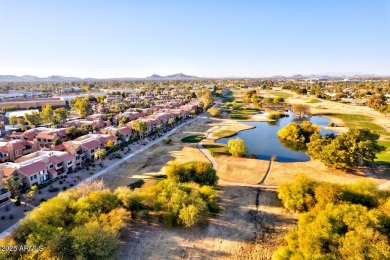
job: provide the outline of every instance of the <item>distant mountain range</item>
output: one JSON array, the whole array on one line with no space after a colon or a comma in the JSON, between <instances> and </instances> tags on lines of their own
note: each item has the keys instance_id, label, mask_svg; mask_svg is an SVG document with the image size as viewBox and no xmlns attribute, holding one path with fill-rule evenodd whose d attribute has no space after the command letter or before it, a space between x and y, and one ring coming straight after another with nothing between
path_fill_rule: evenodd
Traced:
<instances>
[{"instance_id":1,"label":"distant mountain range","mask_svg":"<svg viewBox=\"0 0 390 260\"><path fill-rule=\"evenodd\" d=\"M28 75L21 76L7 75L0 75L0 82L41 82L60 81L76 81L83 80L82 78L72 77L66 77L58 75L54 75L47 77L39 77Z\"/></svg>"},{"instance_id":2,"label":"distant mountain range","mask_svg":"<svg viewBox=\"0 0 390 260\"><path fill-rule=\"evenodd\" d=\"M181 73L170 75L165 76L161 76L157 74L154 74L148 77L144 78L132 78L128 77L124 78L109 78L105 79L89 78L67 77L58 75L54 75L47 77L39 77L28 75L21 76L9 75L0 75L0 82L34 82L69 81L79 81L84 80L88 81L97 80L121 80L140 79L161 80L166 79L178 80L195 79L199 79L199 77L188 75Z\"/></svg>"},{"instance_id":3,"label":"distant mountain range","mask_svg":"<svg viewBox=\"0 0 390 260\"><path fill-rule=\"evenodd\" d=\"M169 75L165 76L161 76L157 74L154 74L146 78L147 79L199 79L199 77L188 75L186 75L182 73L178 73L178 74Z\"/></svg>"},{"instance_id":4,"label":"distant mountain range","mask_svg":"<svg viewBox=\"0 0 390 260\"><path fill-rule=\"evenodd\" d=\"M204 79L204 77L199 77L180 73L164 76L156 74L150 76L145 78L133 78L129 77L119 78L107 78L103 79L93 78L89 78L67 77L58 75L54 75L47 77L39 77L28 75L21 76L9 75L0 75L0 82L43 82L76 81L82 81L105 80L169 80L183 80L200 79ZM280 75L272 77L272 78L294 78L298 79L303 78L344 78L377 77L384 77L376 74L356 73L352 72L344 73L338 73L328 72L330 73L316 74L310 74L306 75L298 74L290 76L284 76ZM250 77L224 77L227 78L252 78ZM258 77L261 78L271 78L271 77Z\"/></svg>"}]
</instances>

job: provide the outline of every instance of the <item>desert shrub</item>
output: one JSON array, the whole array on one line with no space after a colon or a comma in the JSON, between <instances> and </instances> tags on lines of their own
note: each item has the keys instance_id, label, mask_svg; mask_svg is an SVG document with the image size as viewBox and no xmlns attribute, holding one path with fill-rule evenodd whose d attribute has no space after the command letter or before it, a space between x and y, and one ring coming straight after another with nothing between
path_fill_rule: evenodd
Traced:
<instances>
[{"instance_id":1,"label":"desert shrub","mask_svg":"<svg viewBox=\"0 0 390 260\"><path fill-rule=\"evenodd\" d=\"M210 163L198 162L191 162L183 164L179 164L175 162L170 162L166 168L167 179L177 182L188 182L192 181L202 185L214 185L218 182L218 178L215 171Z\"/></svg>"},{"instance_id":2,"label":"desert shrub","mask_svg":"<svg viewBox=\"0 0 390 260\"><path fill-rule=\"evenodd\" d=\"M165 144L171 144L172 143L172 139L171 139L167 137L168 138L164 138L163 141Z\"/></svg>"}]
</instances>

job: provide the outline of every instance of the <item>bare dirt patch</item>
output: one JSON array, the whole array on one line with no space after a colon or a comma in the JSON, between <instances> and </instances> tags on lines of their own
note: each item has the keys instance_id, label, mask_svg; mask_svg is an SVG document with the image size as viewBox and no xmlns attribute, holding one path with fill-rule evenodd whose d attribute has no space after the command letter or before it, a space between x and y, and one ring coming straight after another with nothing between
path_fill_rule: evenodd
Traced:
<instances>
[{"instance_id":1,"label":"bare dirt patch","mask_svg":"<svg viewBox=\"0 0 390 260\"><path fill-rule=\"evenodd\" d=\"M277 162L273 162L272 168L264 184L269 185L277 185L285 181L292 181L295 176L301 173L305 174L311 178L318 181L325 181L344 184L355 182L363 177L367 177L373 181L377 185L384 183L390 177L384 173L380 173L380 171L374 172L367 172L367 168L358 169L353 172L349 173L339 170L332 169L327 167L321 162L317 160L312 160L307 162L293 162L289 163Z\"/></svg>"},{"instance_id":2,"label":"bare dirt patch","mask_svg":"<svg viewBox=\"0 0 390 260\"><path fill-rule=\"evenodd\" d=\"M220 178L226 181L242 183L254 184L258 184L264 177L268 168L269 161L261 160L246 158L240 158L229 156L219 156L215 158L219 166L217 173Z\"/></svg>"},{"instance_id":3,"label":"bare dirt patch","mask_svg":"<svg viewBox=\"0 0 390 260\"><path fill-rule=\"evenodd\" d=\"M282 242L286 232L295 225L295 216L283 210L275 192L269 191L261 191L259 195L260 201L259 211L256 210L255 202L257 192L256 188L227 186L222 186L219 192L221 211L219 215L198 226L189 229L179 228L166 228L155 223L150 226L140 222L134 223L125 234L118 259L245 259L270 259L272 254Z\"/></svg>"}]
</instances>

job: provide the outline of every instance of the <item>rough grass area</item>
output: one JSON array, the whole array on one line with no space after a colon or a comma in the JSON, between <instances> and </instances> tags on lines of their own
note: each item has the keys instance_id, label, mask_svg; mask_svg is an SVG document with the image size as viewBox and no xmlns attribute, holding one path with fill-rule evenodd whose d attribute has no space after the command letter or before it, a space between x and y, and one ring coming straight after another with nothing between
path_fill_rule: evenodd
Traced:
<instances>
[{"instance_id":1,"label":"rough grass area","mask_svg":"<svg viewBox=\"0 0 390 260\"><path fill-rule=\"evenodd\" d=\"M272 90L274 91L267 91L271 94L275 96L277 96L281 97L285 99L286 98L292 97L293 95L289 93L282 91L276 90Z\"/></svg>"},{"instance_id":2,"label":"rough grass area","mask_svg":"<svg viewBox=\"0 0 390 260\"><path fill-rule=\"evenodd\" d=\"M258 184L264 177L267 171L269 165L269 161L253 159L228 156L220 156L216 158L219 167L217 173L219 177L223 180L232 182L254 184Z\"/></svg>"},{"instance_id":3,"label":"rough grass area","mask_svg":"<svg viewBox=\"0 0 390 260\"><path fill-rule=\"evenodd\" d=\"M237 132L238 131L226 130L220 130L220 131L213 133L213 137L217 138L221 138L228 137L235 135Z\"/></svg>"},{"instance_id":4,"label":"rough grass area","mask_svg":"<svg viewBox=\"0 0 390 260\"><path fill-rule=\"evenodd\" d=\"M192 136L188 136L181 139L182 142L187 143L197 143L201 141L203 139L204 135L190 135Z\"/></svg>"},{"instance_id":5,"label":"rough grass area","mask_svg":"<svg viewBox=\"0 0 390 260\"><path fill-rule=\"evenodd\" d=\"M343 120L347 127L352 128L368 128L377 131L381 136L381 140L380 138L379 144L387 147L387 150L379 154L378 155L376 161L379 164L390 164L390 133L380 126L373 122L375 118L368 116L364 115L352 114L342 114L330 113L326 116L334 117Z\"/></svg>"},{"instance_id":6,"label":"rough grass area","mask_svg":"<svg viewBox=\"0 0 390 260\"><path fill-rule=\"evenodd\" d=\"M259 111L259 109L245 108L238 108L240 109L235 109L230 112L230 117L231 119L240 120L246 120L250 119L252 115L258 113Z\"/></svg>"},{"instance_id":7,"label":"rough grass area","mask_svg":"<svg viewBox=\"0 0 390 260\"><path fill-rule=\"evenodd\" d=\"M312 99L306 102L307 103L321 103L322 101L318 99Z\"/></svg>"},{"instance_id":8,"label":"rough grass area","mask_svg":"<svg viewBox=\"0 0 390 260\"><path fill-rule=\"evenodd\" d=\"M223 144L215 143L211 143L209 144L203 144L203 147L209 150L211 154L215 157L223 155L230 155L227 145Z\"/></svg>"}]
</instances>

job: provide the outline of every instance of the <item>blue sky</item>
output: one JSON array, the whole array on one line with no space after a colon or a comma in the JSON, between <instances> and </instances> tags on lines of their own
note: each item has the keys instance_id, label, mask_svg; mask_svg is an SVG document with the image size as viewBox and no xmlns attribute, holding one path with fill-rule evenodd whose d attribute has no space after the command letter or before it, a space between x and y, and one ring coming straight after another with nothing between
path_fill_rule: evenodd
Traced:
<instances>
[{"instance_id":1,"label":"blue sky","mask_svg":"<svg viewBox=\"0 0 390 260\"><path fill-rule=\"evenodd\" d=\"M0 0L0 75L8 74L45 76L56 75L87 77L144 77L155 73L163 75L182 72L187 74L212 77L235 76L253 77L332 72L364 72L390 75L390 0L347 1L331 0L286 1L212 0L110 1L69 0L65 1L45 0L24 1L12 0Z\"/></svg>"}]
</instances>

